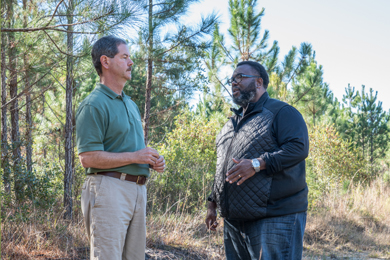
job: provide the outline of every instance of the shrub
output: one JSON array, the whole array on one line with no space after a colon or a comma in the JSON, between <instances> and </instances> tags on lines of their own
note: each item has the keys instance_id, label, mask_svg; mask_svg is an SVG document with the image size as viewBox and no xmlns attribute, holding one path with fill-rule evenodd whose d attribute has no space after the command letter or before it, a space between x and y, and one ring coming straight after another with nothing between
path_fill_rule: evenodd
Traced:
<instances>
[{"instance_id":1,"label":"shrub","mask_svg":"<svg viewBox=\"0 0 390 260\"><path fill-rule=\"evenodd\" d=\"M333 125L328 125L320 124L309 129L310 151L307 161L307 180L309 187L309 207L315 206L317 200L323 195L330 192L333 189L339 189L344 188L348 189L353 182L363 182L369 180L372 176L369 175L366 170L367 161L359 158L358 153L349 141L343 140L336 131Z\"/></svg>"},{"instance_id":2,"label":"shrub","mask_svg":"<svg viewBox=\"0 0 390 260\"><path fill-rule=\"evenodd\" d=\"M165 159L167 168L163 174L152 173L151 180L148 185L149 195L149 206L158 205L160 210L164 210L168 207L172 207L177 210L194 210L203 207L208 195L209 195L214 177L216 165L216 160L215 139L218 132L227 118L215 113L208 118L186 110L175 118L174 129L166 137L162 143L153 145Z\"/></svg>"}]
</instances>

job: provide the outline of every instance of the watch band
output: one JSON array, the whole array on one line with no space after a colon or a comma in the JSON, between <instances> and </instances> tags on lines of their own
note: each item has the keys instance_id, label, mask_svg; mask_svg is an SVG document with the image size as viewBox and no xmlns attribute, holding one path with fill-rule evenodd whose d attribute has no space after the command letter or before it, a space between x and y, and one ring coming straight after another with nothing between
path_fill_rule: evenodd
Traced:
<instances>
[{"instance_id":1,"label":"watch band","mask_svg":"<svg viewBox=\"0 0 390 260\"><path fill-rule=\"evenodd\" d=\"M255 172L259 172L260 170L261 165L259 160L257 159L252 159L252 165L255 171Z\"/></svg>"}]
</instances>

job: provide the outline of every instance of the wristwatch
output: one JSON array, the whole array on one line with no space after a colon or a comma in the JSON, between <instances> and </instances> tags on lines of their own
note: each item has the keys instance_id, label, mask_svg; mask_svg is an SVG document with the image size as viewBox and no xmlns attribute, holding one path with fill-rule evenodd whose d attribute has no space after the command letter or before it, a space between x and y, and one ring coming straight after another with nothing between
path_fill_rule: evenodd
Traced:
<instances>
[{"instance_id":1,"label":"wristwatch","mask_svg":"<svg viewBox=\"0 0 390 260\"><path fill-rule=\"evenodd\" d=\"M259 172L260 170L260 161L257 159L252 159L252 165L255 171L255 172Z\"/></svg>"}]
</instances>

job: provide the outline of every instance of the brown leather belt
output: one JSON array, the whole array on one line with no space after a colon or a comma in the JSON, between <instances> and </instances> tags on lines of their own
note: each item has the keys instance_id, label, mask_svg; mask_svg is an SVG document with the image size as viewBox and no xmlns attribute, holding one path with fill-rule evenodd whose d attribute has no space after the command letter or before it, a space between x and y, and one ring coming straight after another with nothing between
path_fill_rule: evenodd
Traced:
<instances>
[{"instance_id":1,"label":"brown leather belt","mask_svg":"<svg viewBox=\"0 0 390 260\"><path fill-rule=\"evenodd\" d=\"M125 174L125 176L124 180L134 182L139 185L143 185L146 184L147 180L148 179L144 176L138 176L127 174ZM107 176L112 177L119 179L121 179L122 173L118 172L96 172L98 173L93 173L95 174Z\"/></svg>"}]
</instances>

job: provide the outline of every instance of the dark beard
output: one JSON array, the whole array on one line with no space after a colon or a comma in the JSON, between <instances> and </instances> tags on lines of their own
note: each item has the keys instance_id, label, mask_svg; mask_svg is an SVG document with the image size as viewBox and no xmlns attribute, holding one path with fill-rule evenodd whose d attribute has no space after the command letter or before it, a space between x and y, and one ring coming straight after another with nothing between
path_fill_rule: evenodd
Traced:
<instances>
[{"instance_id":1,"label":"dark beard","mask_svg":"<svg viewBox=\"0 0 390 260\"><path fill-rule=\"evenodd\" d=\"M251 82L245 90L240 90L240 94L238 97L234 97L233 95L233 102L238 105L244 108L248 107L247 106L255 96L256 94L256 85L254 81L252 82Z\"/></svg>"}]
</instances>

